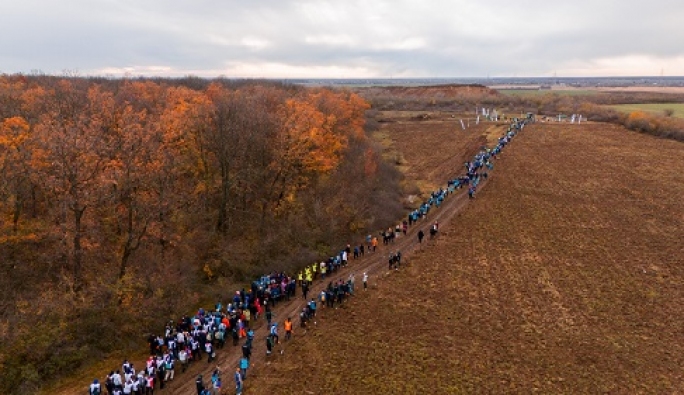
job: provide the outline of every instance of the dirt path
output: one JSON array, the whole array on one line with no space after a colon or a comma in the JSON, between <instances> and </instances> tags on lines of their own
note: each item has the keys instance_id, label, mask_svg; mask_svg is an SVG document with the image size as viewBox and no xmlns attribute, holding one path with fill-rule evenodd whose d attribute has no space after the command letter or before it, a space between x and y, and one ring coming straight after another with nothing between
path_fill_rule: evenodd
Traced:
<instances>
[{"instance_id":1,"label":"dirt path","mask_svg":"<svg viewBox=\"0 0 684 395\"><path fill-rule=\"evenodd\" d=\"M363 271L367 272L372 282L376 281L379 274L387 272L388 251L402 251L403 263L419 248L427 248L431 244L428 229L433 222L438 222L440 226L440 232L444 233L445 227L453 218L457 214L466 207L469 201L466 188L462 188L447 198L440 208L432 208L427 218L420 221L408 229L407 234L400 237L393 243L388 246L379 245L378 250L374 253L368 253L362 258L350 261L347 267L339 270L329 277L327 281L316 280L310 290L309 296L316 297L326 286L329 279L346 279L354 272L356 281L356 290L360 288ZM215 367L219 366L223 372L222 376L224 390L233 387L232 373L237 366L242 355L240 347L234 347L229 339L224 349L217 352L217 358L213 363L209 364L204 360L191 365L186 373L178 374L175 380L167 384L162 393L169 394L196 394L195 383L195 378L200 374L208 381ZM255 337L250 369L268 362L265 352L264 340L268 333L264 320L262 319L254 325ZM299 289L296 297L291 301L278 303L274 311L274 321L280 324L287 317L292 317L294 322L298 324L298 314L305 305ZM426 235L423 246L419 245L417 239L417 233L422 228ZM269 358L275 358L281 350L282 345L277 345L274 349L274 355ZM481 182L477 188L481 191L487 185L488 181ZM297 340L296 332L293 341Z\"/></svg>"},{"instance_id":2,"label":"dirt path","mask_svg":"<svg viewBox=\"0 0 684 395\"><path fill-rule=\"evenodd\" d=\"M377 283L378 279L393 274L387 270L387 261L389 252L402 251L402 266L410 261L416 250L428 248L434 243L429 236L429 229L432 223L436 222L440 223L440 234L448 233L447 224L465 208L469 201L466 188L462 188L446 198L440 208L432 208L427 218L419 221L408 229L406 236L402 235L393 243L388 246L380 244L376 253L368 253L360 259L351 259L347 267L339 270L324 281L316 280L310 289L310 297L316 298L331 279L347 279L351 273L355 274L357 291L362 287L362 276L364 271L368 273L370 286ZM206 385L210 383L211 374L218 365L221 369L224 393L233 393L234 384L232 374L237 366L242 355L241 350L242 340L239 347L232 347L232 340L228 339L224 348L217 351L217 358L210 365L204 360L190 365L184 374L177 367L175 380L166 383L164 390L156 390L161 394L173 394L192 395L196 394L195 380L200 373L203 377ZM463 174L461 164L475 155L482 145L487 145L487 136L492 135L498 130L500 136L506 128L506 125L493 125L477 131L479 137L448 148L454 154L436 155L434 151L422 150L418 153L414 152L416 163L420 163L428 158L438 158L426 168L419 175L428 179L446 181L447 177L455 177ZM275 346L273 355L267 358L265 354L265 338L268 333L264 318L252 324L255 334L254 346L250 370L261 367L278 358L284 344ZM306 303L301 296L301 289L298 289L296 297L290 301L279 302L273 310L275 322L282 324L285 318L292 317L296 326L299 321L297 316ZM74 388L70 386L58 389L52 394L63 395L75 393ZM426 237L422 246L418 244L417 233L421 229L425 232ZM302 341L301 330L295 329L292 342ZM130 359L136 367L145 366L144 359ZM485 180L477 187L480 194L489 181ZM454 135L460 142L464 135ZM489 178L496 177L496 168ZM320 325L325 325L322 319L318 319ZM325 311L325 306L319 306L321 310ZM79 383L79 389L85 384Z\"/></svg>"}]
</instances>

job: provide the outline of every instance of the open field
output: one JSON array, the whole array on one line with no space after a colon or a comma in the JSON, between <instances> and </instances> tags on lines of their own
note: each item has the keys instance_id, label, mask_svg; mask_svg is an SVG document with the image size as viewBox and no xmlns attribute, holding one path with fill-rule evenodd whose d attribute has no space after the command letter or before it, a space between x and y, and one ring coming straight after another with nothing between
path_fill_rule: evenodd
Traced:
<instances>
[{"instance_id":1,"label":"open field","mask_svg":"<svg viewBox=\"0 0 684 395\"><path fill-rule=\"evenodd\" d=\"M446 176L459 174L464 162L486 142L486 130L496 124L488 122L482 122L477 126L472 119L471 124L466 130L462 129L459 119L466 119L466 115L457 113L453 119L449 112L388 111L379 113L376 118L380 121L380 130L371 135L373 139L380 142L385 149L385 157L399 166L409 182L414 184L423 192L431 192L446 181Z\"/></svg>"},{"instance_id":2,"label":"open field","mask_svg":"<svg viewBox=\"0 0 684 395\"><path fill-rule=\"evenodd\" d=\"M547 93L554 93L572 95L583 95L599 93L653 93L680 94L684 93L684 87L680 86L664 86L660 85L644 86L616 87L600 87L590 86L576 87L564 85L552 85L550 90L538 90L539 85L530 85L526 86L514 85L488 85L489 88L494 89L504 94L509 93L514 94L519 93L524 94L527 92L540 94Z\"/></svg>"},{"instance_id":3,"label":"open field","mask_svg":"<svg viewBox=\"0 0 684 395\"><path fill-rule=\"evenodd\" d=\"M640 92L657 93L680 94L684 93L684 87L680 86L635 86L633 87L615 87L593 88L598 91L609 92L622 92L631 93Z\"/></svg>"},{"instance_id":4,"label":"open field","mask_svg":"<svg viewBox=\"0 0 684 395\"><path fill-rule=\"evenodd\" d=\"M631 104L613 105L608 107L624 112L629 113L636 111L640 111L663 116L666 110L673 110L673 117L684 118L684 103L640 103L638 104Z\"/></svg>"},{"instance_id":5,"label":"open field","mask_svg":"<svg viewBox=\"0 0 684 395\"><path fill-rule=\"evenodd\" d=\"M371 287L340 309L321 312L318 326L306 334L296 332L294 341L286 346L287 353L256 369L247 389L251 394L486 393L681 393L684 389L684 344L680 341L684 331L684 252L680 246L684 236L684 211L681 200L684 195L684 144L629 132L619 127L603 124L569 125L538 124L525 129L497 161L487 186L442 232L441 236L412 257L408 269L371 277ZM418 147L425 152L426 134L390 132L395 147ZM434 153L442 151L440 146L431 147Z\"/></svg>"},{"instance_id":6,"label":"open field","mask_svg":"<svg viewBox=\"0 0 684 395\"><path fill-rule=\"evenodd\" d=\"M551 94L561 95L566 96L582 96L599 94L600 92L596 90L584 89L571 89L567 90L559 89L548 90L528 89L502 89L497 91L505 95L514 96L533 97L546 95Z\"/></svg>"}]
</instances>

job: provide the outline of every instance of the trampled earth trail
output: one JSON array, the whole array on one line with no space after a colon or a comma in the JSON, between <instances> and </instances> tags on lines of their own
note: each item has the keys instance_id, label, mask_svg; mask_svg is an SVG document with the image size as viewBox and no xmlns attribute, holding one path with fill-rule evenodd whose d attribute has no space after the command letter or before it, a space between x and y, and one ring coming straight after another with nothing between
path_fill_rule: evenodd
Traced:
<instances>
[{"instance_id":1,"label":"trampled earth trail","mask_svg":"<svg viewBox=\"0 0 684 395\"><path fill-rule=\"evenodd\" d=\"M593 394L675 394L684 390L682 328L684 320L684 251L680 248L684 235L684 160L682 143L636 133L608 124L536 124L526 128L497 163L494 181L467 208L455 214L447 229L432 245L415 254L407 266L398 272L393 272L341 308L322 310L325 323L288 346L285 355L255 369L252 382L247 382L247 394Z\"/></svg>"},{"instance_id":2,"label":"trampled earth trail","mask_svg":"<svg viewBox=\"0 0 684 395\"><path fill-rule=\"evenodd\" d=\"M433 208L427 217L408 229L407 236L403 235L388 247L380 245L375 253L366 254L363 258L351 260L348 266L340 270L327 279L347 279L350 274L355 273L356 289L360 288L363 271L368 272L372 283L376 281L378 274L386 272L388 252L400 250L404 259L409 258L418 247L417 234L421 228L426 234L423 248L429 248L430 242L428 234L429 225L437 221L440 226L440 232L444 232L451 219L468 205L469 201L466 188L462 188L447 198L440 208ZM233 387L232 373L237 365L242 354L239 346L234 348L229 340L223 350L218 350L216 360L209 365L206 361L206 355L203 361L193 363L185 373L177 374L175 379L167 384L161 394L196 395L195 380L200 373L207 382L216 366L221 367L224 391ZM274 321L281 324L286 317L293 317L293 321L298 322L298 314L305 305L299 288L296 296L293 300L278 303L274 310ZM268 333L263 317L254 327L255 333L254 347L251 362L251 369L266 363L264 339ZM315 296L325 288L328 282L317 279L310 290L310 296ZM463 173L459 167L450 174L444 174L444 183L450 177L456 177ZM270 359L280 358L281 346L276 346ZM479 184L479 194L483 191L489 180ZM466 154L471 158L478 150L473 147L472 151ZM144 361L135 361L135 366L144 366ZM507 147L501 156L505 159L506 153L512 147ZM490 179L496 178L496 168L491 174ZM296 330L292 341L298 341ZM506 126L500 126L501 133L505 132ZM501 165L504 159L499 159L495 162ZM240 346L245 341L241 339ZM326 309L322 305L319 309Z\"/></svg>"}]
</instances>

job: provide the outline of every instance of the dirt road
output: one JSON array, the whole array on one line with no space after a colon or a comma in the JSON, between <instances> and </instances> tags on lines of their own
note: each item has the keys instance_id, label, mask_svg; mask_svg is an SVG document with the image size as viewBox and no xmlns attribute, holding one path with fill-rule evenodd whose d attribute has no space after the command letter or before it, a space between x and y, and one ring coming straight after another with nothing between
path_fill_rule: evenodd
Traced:
<instances>
[{"instance_id":1,"label":"dirt road","mask_svg":"<svg viewBox=\"0 0 684 395\"><path fill-rule=\"evenodd\" d=\"M339 270L325 280L316 280L310 290L310 296L316 296L324 289L330 279L347 279L351 273L355 273L357 291L360 285L363 272L367 272L373 281L379 274L387 271L387 259L390 251L401 251L403 256L402 263L409 259L417 248L430 248L429 226L433 223L438 221L442 234L453 217L466 207L469 202L466 188L462 188L447 198L440 208L433 208L426 219L420 221L408 229L407 234L400 237L393 243L388 246L379 245L378 250L374 253L368 253L362 258L350 261L348 266ZM233 387L232 373L237 366L242 355L240 347L233 347L230 340L223 350L218 350L216 360L210 364L206 363L206 358L202 361L192 364L186 372L178 375L174 381L167 384L162 393L171 394L196 394L195 379L200 373L207 382L217 365L223 372L224 390ZM265 338L268 333L264 319L253 325L255 333L253 353L251 360L251 369L257 366L268 362L265 352ZM298 314L305 305L299 289L297 297L287 302L280 302L273 311L275 321L281 323L287 317L292 317L294 322L298 322ZM421 229L425 232L426 236L422 246L418 244L417 234ZM480 183L479 190L481 191L491 179L496 178L495 171L488 181ZM276 346L273 355L267 358L279 358L280 346ZM471 158L478 150L473 147L472 152L467 153ZM444 174L445 180L450 176L455 176L459 174ZM292 341L297 341L295 334ZM502 133L506 127L501 127ZM319 309L326 309L323 305Z\"/></svg>"}]
</instances>

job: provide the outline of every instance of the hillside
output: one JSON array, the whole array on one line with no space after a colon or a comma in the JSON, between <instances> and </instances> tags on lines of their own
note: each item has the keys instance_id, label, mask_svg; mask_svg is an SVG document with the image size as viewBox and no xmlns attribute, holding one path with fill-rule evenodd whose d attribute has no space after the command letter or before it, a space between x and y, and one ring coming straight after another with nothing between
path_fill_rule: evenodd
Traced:
<instances>
[{"instance_id":1,"label":"hillside","mask_svg":"<svg viewBox=\"0 0 684 395\"><path fill-rule=\"evenodd\" d=\"M420 86L390 86L378 87L358 88L357 90L366 96L385 95L389 95L398 98L460 98L468 96L472 96L489 95L494 96L499 95L497 91L482 85L476 85L446 84L444 85Z\"/></svg>"},{"instance_id":2,"label":"hillside","mask_svg":"<svg viewBox=\"0 0 684 395\"><path fill-rule=\"evenodd\" d=\"M338 394L365 393L422 393L443 394L466 393L672 393L684 389L681 372L683 349L681 342L684 297L681 241L684 237L684 215L680 201L684 193L683 144L632 133L619 127L602 124L586 125L536 125L525 130L498 161L487 187L443 231L439 239L412 258L408 269L373 278L371 288L340 309L324 311L317 327L288 345L286 354L273 359L269 365L257 367L246 390L253 394L279 393Z\"/></svg>"},{"instance_id":3,"label":"hillside","mask_svg":"<svg viewBox=\"0 0 684 395\"><path fill-rule=\"evenodd\" d=\"M470 112L477 105L496 102L503 97L497 91L481 85L468 85L448 84L446 85L422 86L394 86L357 88L353 90L371 103L373 108L383 110L389 110L444 109L457 109Z\"/></svg>"}]
</instances>

